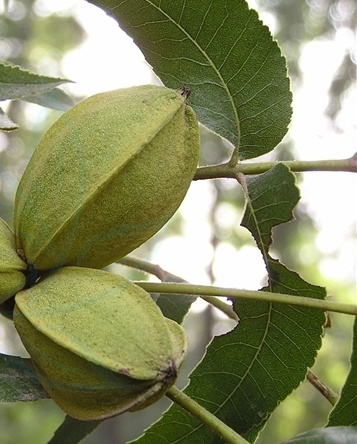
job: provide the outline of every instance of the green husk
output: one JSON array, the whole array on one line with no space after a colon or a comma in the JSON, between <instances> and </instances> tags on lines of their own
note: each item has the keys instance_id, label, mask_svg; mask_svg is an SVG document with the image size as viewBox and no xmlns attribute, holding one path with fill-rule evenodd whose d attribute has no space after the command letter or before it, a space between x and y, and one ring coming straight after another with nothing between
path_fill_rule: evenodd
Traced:
<instances>
[{"instance_id":1,"label":"green husk","mask_svg":"<svg viewBox=\"0 0 357 444\"><path fill-rule=\"evenodd\" d=\"M181 204L196 170L199 153L199 136L197 120L193 111L179 92L155 85L145 85L95 95L77 105L62 116L47 132L36 149L20 181L15 200L15 230L17 247L23 250L29 264L40 270L47 270L66 265L101 268L117 260L132 251L156 233L172 216Z\"/></svg>"},{"instance_id":2,"label":"green husk","mask_svg":"<svg viewBox=\"0 0 357 444\"><path fill-rule=\"evenodd\" d=\"M0 304L24 288L26 281L25 272L27 268L26 264L18 255L16 251L15 239L14 235L9 227L1 217L0 220Z\"/></svg>"},{"instance_id":3,"label":"green husk","mask_svg":"<svg viewBox=\"0 0 357 444\"><path fill-rule=\"evenodd\" d=\"M174 382L187 349L186 333L178 324L164 318L148 293L120 276L101 271L75 267L65 267L49 274L33 287L17 294L14 315L15 326L33 361L40 380L45 389L58 405L69 415L84 420L102 419L130 410L137 410L145 407L160 399Z\"/></svg>"}]
</instances>

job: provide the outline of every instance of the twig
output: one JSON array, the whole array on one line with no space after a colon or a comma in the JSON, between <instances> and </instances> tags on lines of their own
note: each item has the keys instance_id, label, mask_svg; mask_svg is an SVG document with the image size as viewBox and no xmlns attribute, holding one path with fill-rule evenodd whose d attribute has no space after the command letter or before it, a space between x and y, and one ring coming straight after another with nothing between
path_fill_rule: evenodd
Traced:
<instances>
[{"instance_id":1,"label":"twig","mask_svg":"<svg viewBox=\"0 0 357 444\"><path fill-rule=\"evenodd\" d=\"M134 282L145 290L150 293L181 294L195 295L199 296L204 295L209 299L212 297L225 297L238 300L251 300L275 303L279 303L316 309L324 311L329 311L352 315L357 315L357 305L341 303L327 300L315 299L306 297L262 291L243 290L212 286L174 283L155 283L140 281Z\"/></svg>"},{"instance_id":2,"label":"twig","mask_svg":"<svg viewBox=\"0 0 357 444\"><path fill-rule=\"evenodd\" d=\"M282 163L289 167L291 171L296 172L321 171L334 171L357 172L357 152L352 157L347 159L325 160L303 161L282 161L268 162L246 163L242 162L232 166L230 163L228 163L217 165L204 166L197 169L194 180L221 178L236 178L238 173L242 173L248 175L252 175L264 173L277 164Z\"/></svg>"},{"instance_id":3,"label":"twig","mask_svg":"<svg viewBox=\"0 0 357 444\"><path fill-rule=\"evenodd\" d=\"M329 401L332 406L334 406L339 398L337 393L336 393L315 375L310 371L307 374L307 379L324 397Z\"/></svg>"},{"instance_id":4,"label":"twig","mask_svg":"<svg viewBox=\"0 0 357 444\"><path fill-rule=\"evenodd\" d=\"M146 272L154 275L163 282L188 283L185 280L173 274L168 272L160 267L160 266L141 259L130 256L128 256L119 260L117 263L135 268ZM207 297L200 295L203 300L212 305L230 318L239 323L239 318L237 314L233 310L232 306L217 298Z\"/></svg>"}]
</instances>

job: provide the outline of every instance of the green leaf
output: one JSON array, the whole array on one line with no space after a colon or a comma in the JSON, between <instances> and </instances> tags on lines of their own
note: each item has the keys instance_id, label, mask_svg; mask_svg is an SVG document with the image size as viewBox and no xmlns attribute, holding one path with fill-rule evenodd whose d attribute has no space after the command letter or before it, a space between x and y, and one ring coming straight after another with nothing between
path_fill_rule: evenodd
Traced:
<instances>
[{"instance_id":1,"label":"green leaf","mask_svg":"<svg viewBox=\"0 0 357 444\"><path fill-rule=\"evenodd\" d=\"M290 440L281 444L356 444L357 427L332 427L328 428L317 429L300 434Z\"/></svg>"},{"instance_id":2,"label":"green leaf","mask_svg":"<svg viewBox=\"0 0 357 444\"><path fill-rule=\"evenodd\" d=\"M196 296L184 295L180 295L168 294L170 295L162 294L158 294L155 300L161 311L165 317L171 319L180 324L182 323L184 318L188 312L192 304L196 300Z\"/></svg>"},{"instance_id":3,"label":"green leaf","mask_svg":"<svg viewBox=\"0 0 357 444\"><path fill-rule=\"evenodd\" d=\"M248 440L253 442L269 417L279 403L295 389L305 378L308 368L312 366L321 343L325 314L314 309L275 303L271 303L267 302L246 302L242 301L235 303L235 309L241 320L240 325L228 334L215 338L211 343L203 360L190 376L191 383L184 392ZM310 284L269 256L269 248L272 241L272 227L292 219L292 211L298 200L299 195L294 176L286 166L279 164L268 172L247 181L245 187L247 202L247 207L243 223L252 233L263 254L268 271L269 282L264 291L321 299L325 297L325 289ZM216 436L196 420L177 406L173 406L162 419L147 431L137 442L141 444L176 442L184 438L185 443L218 443Z\"/></svg>"},{"instance_id":4,"label":"green leaf","mask_svg":"<svg viewBox=\"0 0 357 444\"><path fill-rule=\"evenodd\" d=\"M33 401L48 398L47 394L40 383L34 370L30 359L15 356L0 354L0 402Z\"/></svg>"},{"instance_id":5,"label":"green leaf","mask_svg":"<svg viewBox=\"0 0 357 444\"><path fill-rule=\"evenodd\" d=\"M17 99L24 98L27 96L42 94L51 90L62 83L69 82L69 80L38 75L39 74L32 73L17 66L6 64L0 61L0 100Z\"/></svg>"},{"instance_id":6,"label":"green leaf","mask_svg":"<svg viewBox=\"0 0 357 444\"><path fill-rule=\"evenodd\" d=\"M246 207L244 216L241 225L247 228L252 234L259 248L265 258L272 242L272 231L273 227L291 220L293 216L292 212L299 199L299 191L295 183L295 176L284 164L278 164L265 173L251 178L246 179L247 188L246 199Z\"/></svg>"},{"instance_id":7,"label":"green leaf","mask_svg":"<svg viewBox=\"0 0 357 444\"><path fill-rule=\"evenodd\" d=\"M74 102L72 98L65 93L65 92L58 88L55 88L50 91L38 95L32 96L27 96L22 99L25 101L38 104L44 107L55 109L61 111L66 111L74 106Z\"/></svg>"},{"instance_id":8,"label":"green leaf","mask_svg":"<svg viewBox=\"0 0 357 444\"><path fill-rule=\"evenodd\" d=\"M0 130L9 131L18 129L18 125L11 120L3 111L0 107Z\"/></svg>"},{"instance_id":9,"label":"green leaf","mask_svg":"<svg viewBox=\"0 0 357 444\"><path fill-rule=\"evenodd\" d=\"M104 421L81 421L73 418L69 416L66 416L63 423L61 425L56 431L54 436L47 444L76 444L80 442Z\"/></svg>"},{"instance_id":10,"label":"green leaf","mask_svg":"<svg viewBox=\"0 0 357 444\"><path fill-rule=\"evenodd\" d=\"M184 318L190 309L192 304L197 298L196 296L186 295L176 295L170 294L168 295L163 293L155 295L154 299L156 303L165 317L171 319L180 324L183 322ZM170 273L166 273L165 280L164 278L163 282L175 282L182 283L187 282L181 278Z\"/></svg>"},{"instance_id":11,"label":"green leaf","mask_svg":"<svg viewBox=\"0 0 357 444\"><path fill-rule=\"evenodd\" d=\"M188 312L192 304L197 298L196 296L188 295L169 295L162 293L153 293L150 295L159 307L164 316L180 324L181 324L185 316ZM185 283L186 281L180 277L164 270L159 266L144 260L130 255L120 259L118 263L144 271L157 277L163 282L168 282Z\"/></svg>"},{"instance_id":12,"label":"green leaf","mask_svg":"<svg viewBox=\"0 0 357 444\"><path fill-rule=\"evenodd\" d=\"M317 351L320 347L325 315L316 310L266 302L248 302L240 301L235 308L241 320L239 325L233 331L213 339L204 358L190 376L191 383L185 390L186 394L191 397L252 443L270 415L280 402L294 390L305 377L308 369L314 362ZM135 442L142 444L165 444L183 441L187 444L213 444L219 442L216 435L180 407L173 405L163 417ZM325 291L302 280L297 274L290 271L276 261L269 264L278 278L270 287L271 291L283 292L294 295L321 298L325 297Z\"/></svg>"},{"instance_id":13,"label":"green leaf","mask_svg":"<svg viewBox=\"0 0 357 444\"><path fill-rule=\"evenodd\" d=\"M239 149L239 154L242 159L255 157L270 151L279 143L286 132L291 114L291 98L285 60L281 55L279 47L273 39L267 27L262 24L254 10L250 10L245 0L237 0L228 2L200 0L188 2L184 0L140 0L133 2L114 0L89 0L94 4L101 7L118 20L120 27L134 40L155 72L166 86L175 89L179 89L184 86L190 89L190 105L194 108L201 123L228 140Z\"/></svg>"},{"instance_id":14,"label":"green leaf","mask_svg":"<svg viewBox=\"0 0 357 444\"><path fill-rule=\"evenodd\" d=\"M329 427L334 426L357 426L357 317L354 323L354 334L351 358L351 367L344 386L342 389L340 397L330 414L327 426Z\"/></svg>"}]
</instances>

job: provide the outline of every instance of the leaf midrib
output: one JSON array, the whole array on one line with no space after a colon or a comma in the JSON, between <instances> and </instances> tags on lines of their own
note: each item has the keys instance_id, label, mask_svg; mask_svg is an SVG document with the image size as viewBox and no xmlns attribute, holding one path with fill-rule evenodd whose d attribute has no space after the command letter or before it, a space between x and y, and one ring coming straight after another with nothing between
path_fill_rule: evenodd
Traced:
<instances>
[{"instance_id":1,"label":"leaf midrib","mask_svg":"<svg viewBox=\"0 0 357 444\"><path fill-rule=\"evenodd\" d=\"M162 14L178 28L188 39L201 53L205 57L209 64L216 74L228 96L235 118L237 133L236 135L237 139L237 143L235 148L238 150L240 143L241 134L240 129L240 122L236 107L231 93L227 84L220 73L219 69L208 54L195 40L184 28L169 15L152 2L150 0L146 0L147 3ZM212 1L211 1L208 9L205 15L207 15L212 4ZM116 8L116 7L110 8L113 12ZM242 29L242 34L243 33L246 28ZM196 36L196 38L200 31L199 30ZM209 43L207 46L209 46L210 42ZM212 42L213 36L211 40Z\"/></svg>"}]
</instances>

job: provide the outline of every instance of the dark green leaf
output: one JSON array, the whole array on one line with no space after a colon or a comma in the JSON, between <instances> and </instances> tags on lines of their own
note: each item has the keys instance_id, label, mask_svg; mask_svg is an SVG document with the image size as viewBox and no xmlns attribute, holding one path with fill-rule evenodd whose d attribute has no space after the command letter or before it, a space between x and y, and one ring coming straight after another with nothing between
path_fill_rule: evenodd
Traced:
<instances>
[{"instance_id":1,"label":"dark green leaf","mask_svg":"<svg viewBox=\"0 0 357 444\"><path fill-rule=\"evenodd\" d=\"M164 294L159 294L156 299L156 302L165 317L171 319L180 324L181 324L184 318L188 312L192 304L196 300L196 296L184 295L176 295L172 294L168 295Z\"/></svg>"},{"instance_id":2,"label":"dark green leaf","mask_svg":"<svg viewBox=\"0 0 357 444\"><path fill-rule=\"evenodd\" d=\"M246 197L246 207L244 216L242 222L242 226L246 227L252 234L257 244L265 257L272 242L272 231L273 227L291 220L293 216L292 212L299 199L299 191L295 183L295 177L288 168L282 164L278 164L267 172L251 178L246 178L248 193Z\"/></svg>"},{"instance_id":3,"label":"dark green leaf","mask_svg":"<svg viewBox=\"0 0 357 444\"><path fill-rule=\"evenodd\" d=\"M66 82L71 82L68 80L38 75L25 70L17 66L5 64L0 61L0 100L14 99L18 99L47 92L59 85Z\"/></svg>"},{"instance_id":4,"label":"dark green leaf","mask_svg":"<svg viewBox=\"0 0 357 444\"><path fill-rule=\"evenodd\" d=\"M73 418L69 416L66 416L63 423L61 425L56 431L54 437L47 444L76 444L80 442L97 427L101 424L102 421L81 421Z\"/></svg>"},{"instance_id":5,"label":"dark green leaf","mask_svg":"<svg viewBox=\"0 0 357 444\"><path fill-rule=\"evenodd\" d=\"M229 426L248 440L253 442L269 417L279 403L295 389L305 378L308 369L314 362L317 352L320 347L325 315L317 310L267 302L241 302L235 303L235 309L241 320L240 325L233 331L212 341L203 360L190 376L191 383L184 392L216 415ZM247 208L243 223L253 234L266 262L269 278L268 286L264 291L323 299L325 295L325 289L307 283L296 274L269 256L268 252L272 239L272 227L292 219L292 211L298 200L299 195L294 176L286 166L279 164L267 173L247 181ZM186 443L217 443L217 437L199 422L177 406L173 406L160 421L150 428L143 437L138 440L139 444L176 442L184 438Z\"/></svg>"},{"instance_id":6,"label":"dark green leaf","mask_svg":"<svg viewBox=\"0 0 357 444\"><path fill-rule=\"evenodd\" d=\"M279 47L273 39L267 27L262 24L254 10L250 10L244 0L227 1L199 0L188 2L184 0L140 0L133 2L121 0L89 0L94 4L103 8L118 21L122 29L132 37L155 72L166 86L175 89L179 89L184 86L192 90L189 100L201 123L225 138L238 148L241 158L252 158L270 151L279 143L286 132L291 114L291 95L287 76L285 60L281 55Z\"/></svg>"},{"instance_id":7,"label":"dark green leaf","mask_svg":"<svg viewBox=\"0 0 357 444\"><path fill-rule=\"evenodd\" d=\"M42 387L33 369L32 364L30 359L7 355L0 354L0 402L33 401L48 398L47 394Z\"/></svg>"},{"instance_id":8,"label":"dark green leaf","mask_svg":"<svg viewBox=\"0 0 357 444\"><path fill-rule=\"evenodd\" d=\"M240 301L236 303L235 308L241 320L239 326L229 333L213 339L203 360L190 376L191 383L184 392L217 416L238 433L253 442L269 416L281 401L294 390L305 377L308 369L314 362L317 351L320 347L325 315L315 310L279 304ZM136 443L145 444L163 444L178 442L189 444L211 444L221 442L212 432L180 407L173 405L160 421L153 425ZM326 295L324 289L309 284L274 260L270 265L277 278L276 282L271 283L270 290L301 296L322 298Z\"/></svg>"},{"instance_id":9,"label":"dark green leaf","mask_svg":"<svg viewBox=\"0 0 357 444\"><path fill-rule=\"evenodd\" d=\"M7 131L15 130L18 129L18 125L11 120L3 111L0 107L0 130Z\"/></svg>"},{"instance_id":10,"label":"dark green leaf","mask_svg":"<svg viewBox=\"0 0 357 444\"><path fill-rule=\"evenodd\" d=\"M175 321L180 324L182 323L184 318L190 309L191 305L197 298L196 296L186 295L176 295L172 294L168 295L164 294L157 294L155 300L157 305L158 305L164 316ZM166 273L165 278L162 282L175 282L182 283L186 281L181 278L170 273Z\"/></svg>"},{"instance_id":11,"label":"dark green leaf","mask_svg":"<svg viewBox=\"0 0 357 444\"><path fill-rule=\"evenodd\" d=\"M197 298L197 297L189 295L170 295L157 293L153 293L151 296L158 306L165 317L173 320L180 324L181 324L185 316L188 312L192 304ZM136 258L130 255L119 260L118 263L144 271L157 277L163 282L171 282L182 283L186 282L184 279L165 270L164 270L159 266L138 258Z\"/></svg>"},{"instance_id":12,"label":"dark green leaf","mask_svg":"<svg viewBox=\"0 0 357 444\"><path fill-rule=\"evenodd\" d=\"M290 440L281 444L356 444L357 440L357 427L330 427L332 428L318 429L314 430L300 434Z\"/></svg>"},{"instance_id":13,"label":"dark green leaf","mask_svg":"<svg viewBox=\"0 0 357 444\"><path fill-rule=\"evenodd\" d=\"M327 426L357 426L357 317L354 323L354 334L351 358L351 367L344 386L341 392L340 399L334 407L330 414Z\"/></svg>"}]
</instances>

